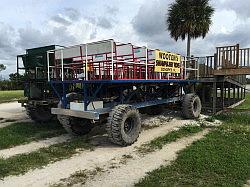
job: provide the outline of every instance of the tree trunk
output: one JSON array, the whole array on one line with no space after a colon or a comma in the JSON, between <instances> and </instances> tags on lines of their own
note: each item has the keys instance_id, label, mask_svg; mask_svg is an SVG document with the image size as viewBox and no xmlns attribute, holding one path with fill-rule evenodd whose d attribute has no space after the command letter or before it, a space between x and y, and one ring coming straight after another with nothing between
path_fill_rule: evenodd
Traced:
<instances>
[{"instance_id":1,"label":"tree trunk","mask_svg":"<svg viewBox=\"0 0 250 187\"><path fill-rule=\"evenodd\" d=\"M190 57L191 55L191 38L189 33L188 32L187 41L187 57Z\"/></svg>"}]
</instances>

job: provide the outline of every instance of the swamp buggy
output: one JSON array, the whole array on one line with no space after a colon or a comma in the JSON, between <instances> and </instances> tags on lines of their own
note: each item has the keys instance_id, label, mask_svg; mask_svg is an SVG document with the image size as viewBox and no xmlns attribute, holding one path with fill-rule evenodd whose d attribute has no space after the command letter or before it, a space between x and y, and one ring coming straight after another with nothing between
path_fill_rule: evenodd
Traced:
<instances>
[{"instance_id":1,"label":"swamp buggy","mask_svg":"<svg viewBox=\"0 0 250 187\"><path fill-rule=\"evenodd\" d=\"M41 93L46 101L50 98L53 102L47 103L47 108L51 109L51 115L57 115L57 119L70 134L82 135L88 133L96 123L101 123L106 122L106 129L109 137L112 142L119 145L125 146L133 144L137 139L141 130L141 122L140 113L156 114L164 110L164 106L170 104L177 104L181 106L183 113L186 118L198 118L201 111L201 102L199 97L190 89L197 83L196 79L187 79L187 75L189 71L196 71L196 69L186 68L187 59L177 54L136 46L130 43L125 44L116 42L113 39L67 47L62 47L56 48L55 46L50 49L46 48L46 55L42 58L47 60L43 70L43 82L46 87ZM26 104L26 109L30 110L29 104ZM40 108L32 107L39 112Z\"/></svg>"}]
</instances>

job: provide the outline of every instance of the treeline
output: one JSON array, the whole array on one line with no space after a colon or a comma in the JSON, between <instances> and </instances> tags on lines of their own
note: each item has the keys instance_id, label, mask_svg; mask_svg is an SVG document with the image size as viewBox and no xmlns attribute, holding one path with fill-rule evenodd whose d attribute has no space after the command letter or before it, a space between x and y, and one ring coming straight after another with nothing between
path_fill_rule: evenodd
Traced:
<instances>
[{"instance_id":1,"label":"treeline","mask_svg":"<svg viewBox=\"0 0 250 187\"><path fill-rule=\"evenodd\" d=\"M19 75L16 73L14 73L9 75L9 80L0 80L0 90L23 90L24 88L24 76L19 74Z\"/></svg>"},{"instance_id":2,"label":"treeline","mask_svg":"<svg viewBox=\"0 0 250 187\"><path fill-rule=\"evenodd\" d=\"M18 81L2 80L4 81L0 81L0 90L22 90L24 87L23 83L17 82Z\"/></svg>"}]
</instances>

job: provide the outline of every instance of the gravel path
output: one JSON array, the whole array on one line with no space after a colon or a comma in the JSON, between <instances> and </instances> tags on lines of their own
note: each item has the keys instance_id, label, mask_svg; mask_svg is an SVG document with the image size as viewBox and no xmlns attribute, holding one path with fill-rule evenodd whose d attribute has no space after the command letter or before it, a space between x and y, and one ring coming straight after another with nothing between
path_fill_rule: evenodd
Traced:
<instances>
[{"instance_id":1,"label":"gravel path","mask_svg":"<svg viewBox=\"0 0 250 187\"><path fill-rule=\"evenodd\" d=\"M67 134L68 135L63 135L56 137L45 139L46 140L35 141L28 144L18 146L8 149L0 150L0 157L5 158L5 159L19 154L30 153L30 152L38 150L38 149L48 147L55 144L62 143L68 141L71 137Z\"/></svg>"},{"instance_id":2,"label":"gravel path","mask_svg":"<svg viewBox=\"0 0 250 187\"><path fill-rule=\"evenodd\" d=\"M148 154L142 158L136 155L132 155L134 159L130 160L124 165L120 167L113 169L104 168L105 172L101 174L95 178L88 181L84 186L93 187L99 186L108 187L113 187L111 186L117 187L132 186L136 183L147 174L147 173L160 167L161 165L170 164L171 161L175 160L179 151L185 148L195 141L196 141L204 137L204 135L208 133L208 130L204 130L204 131L193 136L180 139L176 142L173 142L163 147L161 150Z\"/></svg>"},{"instance_id":3,"label":"gravel path","mask_svg":"<svg viewBox=\"0 0 250 187\"><path fill-rule=\"evenodd\" d=\"M247 85L246 86L247 92L250 92L250 84L249 84Z\"/></svg>"},{"instance_id":4,"label":"gravel path","mask_svg":"<svg viewBox=\"0 0 250 187\"><path fill-rule=\"evenodd\" d=\"M6 103L0 104L0 118L16 120L18 121L19 120L29 119L28 118L27 114L26 116L25 108L20 106L22 105L21 104L17 102L13 102L9 103Z\"/></svg>"},{"instance_id":5,"label":"gravel path","mask_svg":"<svg viewBox=\"0 0 250 187\"><path fill-rule=\"evenodd\" d=\"M137 142L131 146L125 147L120 147L109 143L109 141L105 140L106 137L99 139L98 138L99 144L94 151L85 151L68 159L67 159L51 164L44 168L40 169L36 169L27 173L23 175L17 176L11 176L7 177L2 181L0 181L0 186L47 186L53 184L57 182L63 178L68 178L72 174L80 170L95 168L96 166L103 165L113 159L121 157L125 154L131 154L135 151L136 147L141 145L146 142L150 141L159 136L166 134L171 131L186 124L192 122L189 120L172 120L165 125L155 128L148 130L142 132ZM183 141L185 148L186 143Z\"/></svg>"},{"instance_id":6,"label":"gravel path","mask_svg":"<svg viewBox=\"0 0 250 187\"><path fill-rule=\"evenodd\" d=\"M248 181L247 182L244 186L245 187L250 187L250 180Z\"/></svg>"}]
</instances>

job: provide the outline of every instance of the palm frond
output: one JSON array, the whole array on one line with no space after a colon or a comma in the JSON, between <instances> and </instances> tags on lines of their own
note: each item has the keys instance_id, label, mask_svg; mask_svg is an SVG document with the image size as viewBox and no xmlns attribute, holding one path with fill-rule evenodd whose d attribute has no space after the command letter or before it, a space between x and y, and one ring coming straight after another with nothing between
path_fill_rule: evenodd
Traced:
<instances>
[{"instance_id":1,"label":"palm frond","mask_svg":"<svg viewBox=\"0 0 250 187\"><path fill-rule=\"evenodd\" d=\"M210 6L209 1L210 0L176 0L176 2L170 5L167 16L166 23L167 24L167 28L170 32L171 37L175 39L176 41L179 39L185 40L186 36L189 34L191 38L195 38L202 37L204 38L209 31L209 29L212 23L212 16L214 12L214 9Z\"/></svg>"}]
</instances>

